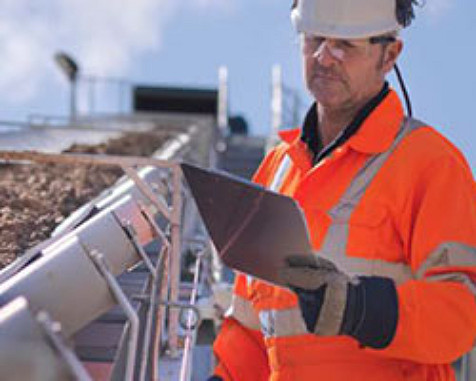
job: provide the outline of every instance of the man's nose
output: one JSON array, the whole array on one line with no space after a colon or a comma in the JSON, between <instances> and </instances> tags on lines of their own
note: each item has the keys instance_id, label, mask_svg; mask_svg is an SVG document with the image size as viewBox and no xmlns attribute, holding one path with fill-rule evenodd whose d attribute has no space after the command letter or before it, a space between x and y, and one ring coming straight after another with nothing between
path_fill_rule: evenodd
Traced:
<instances>
[{"instance_id":1,"label":"man's nose","mask_svg":"<svg viewBox=\"0 0 476 381\"><path fill-rule=\"evenodd\" d=\"M343 51L335 46L332 41L328 40L324 40L316 50L312 56L317 59L318 63L323 66L329 66L336 62L336 61L340 62L344 59L344 55Z\"/></svg>"}]
</instances>

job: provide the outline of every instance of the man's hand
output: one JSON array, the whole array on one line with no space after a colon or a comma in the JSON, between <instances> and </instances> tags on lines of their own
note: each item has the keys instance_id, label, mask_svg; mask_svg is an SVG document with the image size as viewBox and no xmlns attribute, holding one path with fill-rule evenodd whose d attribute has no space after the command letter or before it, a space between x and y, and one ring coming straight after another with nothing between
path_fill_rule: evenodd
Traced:
<instances>
[{"instance_id":1,"label":"man's hand","mask_svg":"<svg viewBox=\"0 0 476 381\"><path fill-rule=\"evenodd\" d=\"M348 285L350 284L351 280L347 275L339 271L333 263L327 260L317 256L292 256L287 259L288 267L284 269L281 275L285 281L293 290L298 296L300 306L308 331L320 335L338 335L341 331L347 300Z\"/></svg>"},{"instance_id":2,"label":"man's hand","mask_svg":"<svg viewBox=\"0 0 476 381\"><path fill-rule=\"evenodd\" d=\"M350 335L357 339L361 344L375 348L384 348L391 342L396 329L398 317L398 306L397 295L394 283L391 279L380 277L358 277L352 278L341 271L330 261L316 255L298 255L287 258L287 267L282 270L281 277L298 296L300 309L308 331L317 335Z\"/></svg>"}]
</instances>

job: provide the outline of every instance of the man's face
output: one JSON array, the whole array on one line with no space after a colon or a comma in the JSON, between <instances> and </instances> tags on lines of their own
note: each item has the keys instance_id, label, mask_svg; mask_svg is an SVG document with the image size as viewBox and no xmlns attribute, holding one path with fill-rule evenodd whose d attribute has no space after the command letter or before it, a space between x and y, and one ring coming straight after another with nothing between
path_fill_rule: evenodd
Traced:
<instances>
[{"instance_id":1,"label":"man's face","mask_svg":"<svg viewBox=\"0 0 476 381\"><path fill-rule=\"evenodd\" d=\"M308 89L320 105L332 109L359 107L365 103L380 90L384 80L386 72L390 70L394 61L389 63L387 47L380 44L371 44L367 39L361 40L350 40L326 39L314 36L303 36L302 47L303 51L305 80Z\"/></svg>"}]
</instances>

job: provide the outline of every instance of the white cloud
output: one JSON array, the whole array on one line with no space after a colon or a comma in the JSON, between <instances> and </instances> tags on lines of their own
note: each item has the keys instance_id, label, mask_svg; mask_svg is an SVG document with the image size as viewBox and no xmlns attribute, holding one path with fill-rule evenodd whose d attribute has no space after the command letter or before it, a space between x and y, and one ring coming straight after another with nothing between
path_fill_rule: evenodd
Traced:
<instances>
[{"instance_id":1,"label":"white cloud","mask_svg":"<svg viewBox=\"0 0 476 381\"><path fill-rule=\"evenodd\" d=\"M32 96L35 92L35 88L39 85L40 77L37 73L41 71L48 71L43 48L48 37L47 28L35 19L33 19L29 22L22 23L23 15L28 15L31 11L25 1L21 0L16 1L2 0L0 4L1 11L0 16L0 49L2 56L2 68L0 71L0 91L3 97L15 101L22 101Z\"/></svg>"},{"instance_id":2,"label":"white cloud","mask_svg":"<svg viewBox=\"0 0 476 381\"><path fill-rule=\"evenodd\" d=\"M2 68L0 72L0 102L26 102L42 91L42 86L49 86L53 83L66 83L61 77L53 62L53 54L59 50L64 50L79 60L83 72L96 75L120 76L126 75L135 59L145 52L160 48L165 25L169 22L181 4L176 0L0 0L0 50L2 57ZM188 0L196 2L208 1L210 6L214 6L215 0Z\"/></svg>"},{"instance_id":3,"label":"white cloud","mask_svg":"<svg viewBox=\"0 0 476 381\"><path fill-rule=\"evenodd\" d=\"M64 39L72 42L86 69L98 75L117 75L127 71L133 57L147 50L156 49L160 46L162 31L175 6L173 0L55 0L57 9L62 18L61 23L61 33Z\"/></svg>"}]
</instances>

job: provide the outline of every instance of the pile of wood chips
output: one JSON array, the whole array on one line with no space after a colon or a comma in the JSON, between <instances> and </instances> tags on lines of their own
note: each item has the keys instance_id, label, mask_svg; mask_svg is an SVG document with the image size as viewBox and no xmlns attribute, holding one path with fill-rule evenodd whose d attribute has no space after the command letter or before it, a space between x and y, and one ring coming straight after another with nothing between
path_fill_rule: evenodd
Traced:
<instances>
[{"instance_id":1,"label":"pile of wood chips","mask_svg":"<svg viewBox=\"0 0 476 381\"><path fill-rule=\"evenodd\" d=\"M54 228L75 210L98 195L101 191L114 184L123 173L119 167L102 167L80 165L74 166L59 164L0 164L0 268L10 263L18 256L49 237ZM100 145L73 145L66 152L137 156L149 156L160 147L172 134L148 132L149 133L129 133Z\"/></svg>"}]
</instances>

